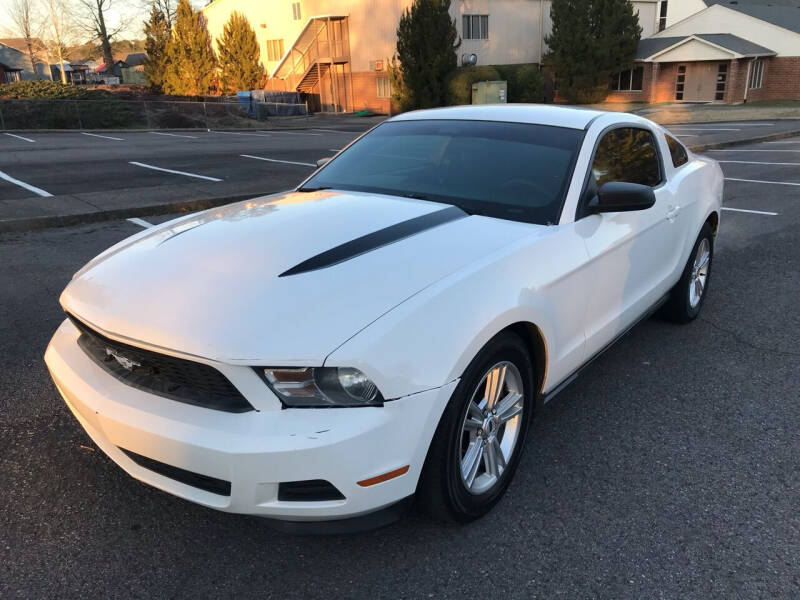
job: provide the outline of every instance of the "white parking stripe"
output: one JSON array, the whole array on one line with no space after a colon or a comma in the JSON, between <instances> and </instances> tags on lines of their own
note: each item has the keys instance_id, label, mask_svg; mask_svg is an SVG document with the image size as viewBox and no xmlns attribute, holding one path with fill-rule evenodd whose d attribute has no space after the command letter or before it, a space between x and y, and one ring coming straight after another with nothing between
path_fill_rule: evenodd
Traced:
<instances>
[{"instance_id":1,"label":"white parking stripe","mask_svg":"<svg viewBox=\"0 0 800 600\"><path fill-rule=\"evenodd\" d=\"M785 141L769 141L763 143L767 144L795 144L800 143L800 138L799 140Z\"/></svg>"},{"instance_id":2,"label":"white parking stripe","mask_svg":"<svg viewBox=\"0 0 800 600\"><path fill-rule=\"evenodd\" d=\"M757 214L771 216L777 216L778 213L773 212L734 208L728 207L722 207L722 211L731 211L745 213Z\"/></svg>"},{"instance_id":3,"label":"white parking stripe","mask_svg":"<svg viewBox=\"0 0 800 600\"><path fill-rule=\"evenodd\" d=\"M306 166L311 167L316 167L316 164L301 162L281 160L262 157L244 154L241 154L240 156L253 159L264 161L289 164Z\"/></svg>"},{"instance_id":4,"label":"white parking stripe","mask_svg":"<svg viewBox=\"0 0 800 600\"><path fill-rule=\"evenodd\" d=\"M718 163L728 163L745 164L768 165L777 165L788 166L792 165L796 166L800 166L800 163L794 162L770 162L748 161L726 160L719 160Z\"/></svg>"},{"instance_id":5,"label":"white parking stripe","mask_svg":"<svg viewBox=\"0 0 800 600\"><path fill-rule=\"evenodd\" d=\"M733 178L723 178L727 181L749 182L752 183L773 184L780 185L796 186L800 186L800 182L782 182L776 181L756 180Z\"/></svg>"},{"instance_id":6,"label":"white parking stripe","mask_svg":"<svg viewBox=\"0 0 800 600\"><path fill-rule=\"evenodd\" d=\"M140 218L129 218L126 220L130 222L145 228L150 228L154 226L154 225Z\"/></svg>"},{"instance_id":7,"label":"white parking stripe","mask_svg":"<svg viewBox=\"0 0 800 600\"><path fill-rule=\"evenodd\" d=\"M271 133L277 133L289 135L312 136L320 136L324 134L320 133L295 132L271 130Z\"/></svg>"},{"instance_id":8,"label":"white parking stripe","mask_svg":"<svg viewBox=\"0 0 800 600\"><path fill-rule=\"evenodd\" d=\"M19 139L28 142L35 143L35 140L29 138L14 134L10 133L5 133L5 135Z\"/></svg>"},{"instance_id":9,"label":"white parking stripe","mask_svg":"<svg viewBox=\"0 0 800 600\"><path fill-rule=\"evenodd\" d=\"M177 137L195 139L197 139L197 136L184 135L162 132L156 132L152 131L148 133L159 135Z\"/></svg>"},{"instance_id":10,"label":"white parking stripe","mask_svg":"<svg viewBox=\"0 0 800 600\"><path fill-rule=\"evenodd\" d=\"M673 127L669 129L672 131L740 131L740 129L734 128L708 128L702 127L704 128L692 127Z\"/></svg>"},{"instance_id":11,"label":"white parking stripe","mask_svg":"<svg viewBox=\"0 0 800 600\"><path fill-rule=\"evenodd\" d=\"M255 133L239 132L217 131L212 131L212 133L224 134L231 135L243 135L247 136L266 137L270 137L270 134L262 133Z\"/></svg>"},{"instance_id":12,"label":"white parking stripe","mask_svg":"<svg viewBox=\"0 0 800 600\"><path fill-rule=\"evenodd\" d=\"M328 149L328 150L334 152L338 152L342 150L340 149Z\"/></svg>"},{"instance_id":13,"label":"white parking stripe","mask_svg":"<svg viewBox=\"0 0 800 600\"><path fill-rule=\"evenodd\" d=\"M96 134L85 132L81 132L83 135L101 138L117 141L125 141L124 139L115 137Z\"/></svg>"},{"instance_id":14,"label":"white parking stripe","mask_svg":"<svg viewBox=\"0 0 800 600\"><path fill-rule=\"evenodd\" d=\"M694 134L676 134L676 137L698 137L698 135Z\"/></svg>"},{"instance_id":15,"label":"white parking stripe","mask_svg":"<svg viewBox=\"0 0 800 600\"><path fill-rule=\"evenodd\" d=\"M45 197L50 197L53 195L46 191L21 181L12 177L1 171L0 172L0 178L11 183L19 186L40 196Z\"/></svg>"},{"instance_id":16,"label":"white parking stripe","mask_svg":"<svg viewBox=\"0 0 800 600\"><path fill-rule=\"evenodd\" d=\"M353 131L339 130L327 128L313 128L312 131L319 131L329 133L337 133L353 135L359 135L364 132L358 131Z\"/></svg>"},{"instance_id":17,"label":"white parking stripe","mask_svg":"<svg viewBox=\"0 0 800 600\"><path fill-rule=\"evenodd\" d=\"M800 149L710 149L705 152L800 152Z\"/></svg>"},{"instance_id":18,"label":"white parking stripe","mask_svg":"<svg viewBox=\"0 0 800 600\"><path fill-rule=\"evenodd\" d=\"M130 164L141 167L164 172L195 178L216 182L224 181L222 179L201 175L181 171L168 169L134 161L129 161Z\"/></svg>"}]
</instances>

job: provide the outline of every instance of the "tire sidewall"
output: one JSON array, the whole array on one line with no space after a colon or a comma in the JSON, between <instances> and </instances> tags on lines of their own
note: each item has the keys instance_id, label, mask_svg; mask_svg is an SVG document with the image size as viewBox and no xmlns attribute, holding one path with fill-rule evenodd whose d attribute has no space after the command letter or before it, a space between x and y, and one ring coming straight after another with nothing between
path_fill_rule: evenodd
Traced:
<instances>
[{"instance_id":1,"label":"tire sidewall","mask_svg":"<svg viewBox=\"0 0 800 600\"><path fill-rule=\"evenodd\" d=\"M704 224L693 246L681 280L680 292L683 304L683 309L688 319L693 319L697 317L707 297L713 271L714 251L714 240L712 230L708 224ZM703 239L708 239L710 256L709 257L708 271L703 291L697 306L692 307L689 300L689 287L691 284L691 277L697 250Z\"/></svg>"}]
</instances>

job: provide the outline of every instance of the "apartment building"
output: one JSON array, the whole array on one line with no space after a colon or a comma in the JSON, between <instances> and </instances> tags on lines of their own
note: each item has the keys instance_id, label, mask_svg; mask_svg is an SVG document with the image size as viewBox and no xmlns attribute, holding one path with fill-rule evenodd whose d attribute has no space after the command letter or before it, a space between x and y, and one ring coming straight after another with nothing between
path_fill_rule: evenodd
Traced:
<instances>
[{"instance_id":1,"label":"apartment building","mask_svg":"<svg viewBox=\"0 0 800 600\"><path fill-rule=\"evenodd\" d=\"M800 97L800 0L633 0L643 32L634 67L611 78L608 101L676 101L742 102L751 99ZM265 69L269 76L268 89L305 93L318 111L347 112L366 109L389 112L391 90L388 66L395 51L397 25L401 15L413 0L214 0L203 8L212 38L218 38L232 11L243 12L255 29ZM549 0L451 0L451 13L462 41L458 62L473 54L481 65L540 64L547 51L544 39L551 29Z\"/></svg>"}]
</instances>

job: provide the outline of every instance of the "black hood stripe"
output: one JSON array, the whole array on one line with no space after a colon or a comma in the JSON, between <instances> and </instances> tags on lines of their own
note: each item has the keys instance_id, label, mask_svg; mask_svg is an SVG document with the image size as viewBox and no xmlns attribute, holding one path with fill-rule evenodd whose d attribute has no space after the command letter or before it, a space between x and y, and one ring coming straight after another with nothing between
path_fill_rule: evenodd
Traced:
<instances>
[{"instance_id":1,"label":"black hood stripe","mask_svg":"<svg viewBox=\"0 0 800 600\"><path fill-rule=\"evenodd\" d=\"M458 207L452 206L447 208L402 222L352 240L312 257L281 273L279 277L295 275L328 267L348 260L378 248L398 241L446 223L469 216Z\"/></svg>"}]
</instances>

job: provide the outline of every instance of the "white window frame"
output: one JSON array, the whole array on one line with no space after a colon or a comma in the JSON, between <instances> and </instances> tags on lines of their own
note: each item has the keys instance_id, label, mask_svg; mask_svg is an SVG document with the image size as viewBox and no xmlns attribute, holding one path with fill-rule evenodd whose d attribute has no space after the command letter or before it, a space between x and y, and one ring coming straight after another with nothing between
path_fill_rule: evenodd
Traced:
<instances>
[{"instance_id":1,"label":"white window frame","mask_svg":"<svg viewBox=\"0 0 800 600\"><path fill-rule=\"evenodd\" d=\"M292 4L293 20L297 21L302 19L301 5L300 2L296 2Z\"/></svg>"},{"instance_id":2,"label":"white window frame","mask_svg":"<svg viewBox=\"0 0 800 600\"><path fill-rule=\"evenodd\" d=\"M752 61L748 83L748 89L760 89L763 87L764 59L756 59Z\"/></svg>"},{"instance_id":3,"label":"white window frame","mask_svg":"<svg viewBox=\"0 0 800 600\"><path fill-rule=\"evenodd\" d=\"M377 98L391 98L391 82L389 76L376 76L376 90ZM386 83L381 84L382 81ZM382 91L382 87L384 88Z\"/></svg>"},{"instance_id":4,"label":"white window frame","mask_svg":"<svg viewBox=\"0 0 800 600\"><path fill-rule=\"evenodd\" d=\"M283 37L274 39L266 40L267 52L267 62L277 62L283 57L284 43Z\"/></svg>"},{"instance_id":5,"label":"white window frame","mask_svg":"<svg viewBox=\"0 0 800 600\"><path fill-rule=\"evenodd\" d=\"M489 40L489 14L462 14L462 39L467 40Z\"/></svg>"},{"instance_id":6,"label":"white window frame","mask_svg":"<svg viewBox=\"0 0 800 600\"><path fill-rule=\"evenodd\" d=\"M661 0L659 7L659 11L657 21L657 32L663 31L667 25L667 14L668 9L667 4L667 0Z\"/></svg>"}]
</instances>

